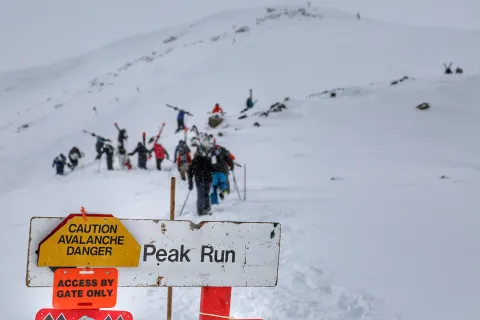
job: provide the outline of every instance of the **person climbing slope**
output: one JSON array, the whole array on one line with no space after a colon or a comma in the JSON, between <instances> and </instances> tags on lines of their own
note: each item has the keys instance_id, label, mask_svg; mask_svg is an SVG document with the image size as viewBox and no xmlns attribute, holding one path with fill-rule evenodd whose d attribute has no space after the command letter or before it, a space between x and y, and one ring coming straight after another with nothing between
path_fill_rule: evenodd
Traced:
<instances>
[{"instance_id":1,"label":"person climbing slope","mask_svg":"<svg viewBox=\"0 0 480 320\"><path fill-rule=\"evenodd\" d=\"M86 155L78 149L80 148L74 147L72 147L68 154L69 162L67 165L71 170L73 170L77 167L78 163L78 160L84 156Z\"/></svg>"},{"instance_id":2,"label":"person climbing slope","mask_svg":"<svg viewBox=\"0 0 480 320\"><path fill-rule=\"evenodd\" d=\"M147 160L149 151L148 150L142 142L138 142L137 147L132 152L127 155L132 156L137 153L138 153L138 168L142 169L147 170Z\"/></svg>"},{"instance_id":3,"label":"person climbing slope","mask_svg":"<svg viewBox=\"0 0 480 320\"><path fill-rule=\"evenodd\" d=\"M212 111L212 114L219 113L223 115L224 115L224 111L223 110L218 103L216 103Z\"/></svg>"},{"instance_id":4,"label":"person climbing slope","mask_svg":"<svg viewBox=\"0 0 480 320\"><path fill-rule=\"evenodd\" d=\"M120 128L116 122L115 124L114 124L118 131L118 136L117 140L118 142L117 146L120 147L125 148L125 143L128 139L128 137L126 129L120 129Z\"/></svg>"},{"instance_id":5,"label":"person climbing slope","mask_svg":"<svg viewBox=\"0 0 480 320\"><path fill-rule=\"evenodd\" d=\"M209 155L211 159L214 169L212 185L211 204L219 204L218 195L223 201L225 193L227 193L227 183L228 177L226 173L230 169L232 172L234 169L234 164L232 160L229 155L229 152L224 148L220 146L216 145L210 150ZM218 190L220 192L217 194Z\"/></svg>"},{"instance_id":6,"label":"person climbing slope","mask_svg":"<svg viewBox=\"0 0 480 320\"><path fill-rule=\"evenodd\" d=\"M223 166L223 173L225 173L227 177L226 182L227 186L226 187L226 192L224 193L229 194L230 192L230 184L229 175L230 173L229 166ZM232 161L235 166L235 157L229 150L224 147L215 144L216 147L219 148L223 148L224 152L228 154L229 157ZM232 169L231 171L233 171ZM222 196L221 197L222 199Z\"/></svg>"},{"instance_id":7,"label":"person climbing slope","mask_svg":"<svg viewBox=\"0 0 480 320\"><path fill-rule=\"evenodd\" d=\"M175 150L174 157L174 164L176 163L181 176L181 179L185 181L186 179L186 175L188 167L191 164L192 160L190 153L191 152L189 147L188 146L185 141L181 140L180 140L178 145Z\"/></svg>"},{"instance_id":8,"label":"person climbing slope","mask_svg":"<svg viewBox=\"0 0 480 320\"><path fill-rule=\"evenodd\" d=\"M166 106L175 110L178 111L177 118L177 128L175 132L176 133L180 132L180 131L185 129L185 115L194 116L191 113L178 107L168 104L166 104Z\"/></svg>"},{"instance_id":9,"label":"person climbing slope","mask_svg":"<svg viewBox=\"0 0 480 320\"><path fill-rule=\"evenodd\" d=\"M177 133L182 130L184 130L185 126L184 121L185 115L185 111L180 109L177 115L177 128L175 132L176 133Z\"/></svg>"},{"instance_id":10,"label":"person climbing slope","mask_svg":"<svg viewBox=\"0 0 480 320\"><path fill-rule=\"evenodd\" d=\"M195 184L197 191L197 213L199 216L203 215L210 214L211 207L209 193L211 187L213 176L214 168L209 157L204 147L199 145L193 159L191 164L188 169L188 176L189 190L193 190L193 177L195 177Z\"/></svg>"},{"instance_id":11,"label":"person climbing slope","mask_svg":"<svg viewBox=\"0 0 480 320\"><path fill-rule=\"evenodd\" d=\"M62 153L59 155L53 160L52 167L56 167L56 174L59 175L64 175L64 168L67 162L67 160L63 153Z\"/></svg>"},{"instance_id":12,"label":"person climbing slope","mask_svg":"<svg viewBox=\"0 0 480 320\"><path fill-rule=\"evenodd\" d=\"M101 159L101 157L103 153L103 149L106 142L111 142L111 140L95 134L96 133L91 133L92 138L93 137L96 137L97 141L96 142L95 147L97 154L98 155L94 158L97 160Z\"/></svg>"},{"instance_id":13,"label":"person climbing slope","mask_svg":"<svg viewBox=\"0 0 480 320\"><path fill-rule=\"evenodd\" d=\"M148 152L154 152L156 160L156 166L157 170L161 171L161 164L165 158L169 159L169 155L165 148L159 143L158 142L159 135L153 142L153 148Z\"/></svg>"},{"instance_id":14,"label":"person climbing slope","mask_svg":"<svg viewBox=\"0 0 480 320\"><path fill-rule=\"evenodd\" d=\"M103 151L106 155L106 158L107 170L113 171L113 165L115 149L111 143L106 143L104 146Z\"/></svg>"}]
</instances>

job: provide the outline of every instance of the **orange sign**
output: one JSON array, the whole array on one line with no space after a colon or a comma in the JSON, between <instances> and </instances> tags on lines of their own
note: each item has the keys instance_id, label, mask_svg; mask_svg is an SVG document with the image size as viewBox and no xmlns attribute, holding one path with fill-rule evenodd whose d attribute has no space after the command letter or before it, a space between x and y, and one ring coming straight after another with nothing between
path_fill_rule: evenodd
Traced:
<instances>
[{"instance_id":1,"label":"orange sign","mask_svg":"<svg viewBox=\"0 0 480 320\"><path fill-rule=\"evenodd\" d=\"M55 270L54 274L53 295L53 307L57 309L90 309L111 308L116 305L118 281L118 271L114 268L97 268L93 269L73 268L60 268Z\"/></svg>"}]
</instances>

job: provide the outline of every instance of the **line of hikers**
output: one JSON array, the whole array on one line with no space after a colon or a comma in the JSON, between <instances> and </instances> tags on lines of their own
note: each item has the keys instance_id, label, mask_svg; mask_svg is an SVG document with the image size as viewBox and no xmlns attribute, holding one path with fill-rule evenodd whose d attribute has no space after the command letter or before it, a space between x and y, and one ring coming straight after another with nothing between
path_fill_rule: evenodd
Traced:
<instances>
[{"instance_id":1,"label":"line of hikers","mask_svg":"<svg viewBox=\"0 0 480 320\"><path fill-rule=\"evenodd\" d=\"M197 191L197 215L211 214L211 204L218 204L230 191L229 174L235 170L235 158L229 150L217 144L214 136L199 132L195 125L190 129L197 134L190 140L192 147L196 147L196 151L193 156L186 140L180 140L175 149L174 156L172 161L168 152L159 141L163 127L155 137L151 137L147 144L143 133L143 142L139 141L132 152L127 153L126 144L128 137L126 129L121 129L116 122L115 125L118 131L117 146L116 150L110 139L84 130L84 133L88 134L96 139L95 146L96 155L95 160L99 160L99 168L102 156L105 154L107 170L114 170L113 166L115 155L117 155L121 170L132 170L132 165L129 156L137 155L139 169L147 170L147 163L154 153L156 169L162 171L162 162L166 159L176 164L178 170L183 181L188 181L189 191L193 190L194 180ZM69 152L68 157L69 163L63 153L56 157L51 166L56 168L56 174L64 175L65 165L73 171L78 165L78 161L86 155L77 147L73 147ZM176 133L185 130L185 115L194 116L189 112L174 106L166 105L178 111ZM211 113L225 115L224 111L217 102ZM242 113L252 108L256 101L252 101L251 94L246 103L246 109L242 110Z\"/></svg>"}]
</instances>

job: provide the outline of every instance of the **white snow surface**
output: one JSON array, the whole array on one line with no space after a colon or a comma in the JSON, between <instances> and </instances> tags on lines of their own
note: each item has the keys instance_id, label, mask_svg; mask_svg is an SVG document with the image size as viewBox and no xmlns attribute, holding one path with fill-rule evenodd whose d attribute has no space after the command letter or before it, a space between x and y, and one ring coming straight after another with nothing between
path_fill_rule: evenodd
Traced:
<instances>
[{"instance_id":1,"label":"white snow surface","mask_svg":"<svg viewBox=\"0 0 480 320\"><path fill-rule=\"evenodd\" d=\"M83 206L90 212L110 213L123 218L169 218L169 178L178 172L157 172L151 159L148 171L106 171L104 161L99 174L93 161L95 140L81 131L85 129L116 140L115 122L128 129L130 152L145 130L149 137L155 135L162 122L167 122L161 141L171 154L182 134L174 135L176 113L164 104L180 105L195 114L186 121L206 132L225 134L216 141L230 150L241 164L247 164L247 201L240 201L234 191L206 219L195 216L195 196L190 196L182 217L197 222L203 220L274 221L283 224L278 287L272 288L233 288L232 316L271 319L385 320L472 319L478 316L478 290L480 286L479 221L480 154L478 150L480 85L480 31L425 28L365 20L334 9L278 6L269 14L264 7L223 12L190 24L119 41L90 53L46 67L0 74L0 163L0 193L2 258L1 299L4 313L10 319L32 319L39 308L51 307L51 288L26 288L25 274L30 216L65 216ZM120 288L116 309L130 310L137 320L164 318L167 289L163 288ZM174 319L196 319L198 315L200 288L174 288ZM83 168L64 177L55 176L51 160L76 145L88 155ZM237 119L251 87L258 102L254 111L267 110L272 103L290 97L283 112ZM227 111L226 127L210 131L206 126L208 113L217 101ZM442 62L454 61L466 70L464 75L443 75ZM177 179L177 215L188 191L186 183ZM317 93L334 88L343 88L335 99ZM243 170L236 168L235 174L242 193L244 186ZM389 82L404 76L414 77L392 87ZM422 111L414 107L427 100L432 108ZM239 27L249 26L249 33L234 33ZM173 35L178 40L162 43Z\"/></svg>"}]
</instances>

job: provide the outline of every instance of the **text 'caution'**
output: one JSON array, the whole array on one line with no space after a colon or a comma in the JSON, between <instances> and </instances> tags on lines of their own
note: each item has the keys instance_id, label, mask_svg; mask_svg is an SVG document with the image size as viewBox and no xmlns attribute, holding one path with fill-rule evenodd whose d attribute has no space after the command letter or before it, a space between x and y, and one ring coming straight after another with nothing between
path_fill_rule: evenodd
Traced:
<instances>
[{"instance_id":1,"label":"text 'caution'","mask_svg":"<svg viewBox=\"0 0 480 320\"><path fill-rule=\"evenodd\" d=\"M38 266L51 267L80 267L84 266L95 267L137 267L139 263L140 253L141 247L135 239L122 224L119 219L112 216L101 216L89 215L86 221L82 216L76 215L70 215L45 239L39 244L39 253Z\"/></svg>"}]
</instances>

